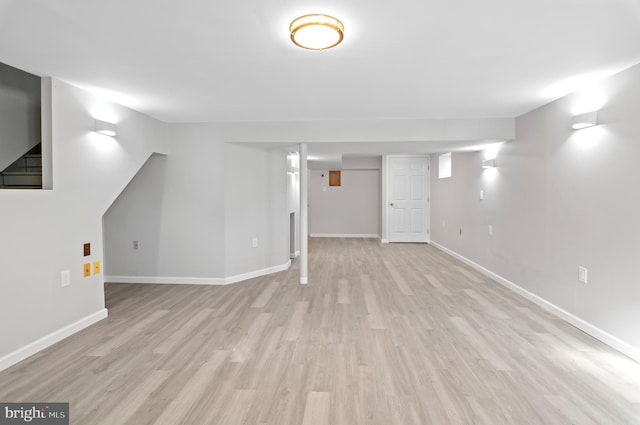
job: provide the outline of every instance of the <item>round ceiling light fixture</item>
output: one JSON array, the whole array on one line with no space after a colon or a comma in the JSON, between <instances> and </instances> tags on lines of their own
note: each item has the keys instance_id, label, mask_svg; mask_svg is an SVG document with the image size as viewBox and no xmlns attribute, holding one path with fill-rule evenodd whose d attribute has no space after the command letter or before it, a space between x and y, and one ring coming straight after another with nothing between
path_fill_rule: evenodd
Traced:
<instances>
[{"instance_id":1,"label":"round ceiling light fixture","mask_svg":"<svg viewBox=\"0 0 640 425\"><path fill-rule=\"evenodd\" d=\"M291 39L293 43L300 47L311 50L322 50L334 47L340 43L343 39L344 27L341 21L331 16L320 14L310 14L299 17L290 24L290 29Z\"/></svg>"}]
</instances>

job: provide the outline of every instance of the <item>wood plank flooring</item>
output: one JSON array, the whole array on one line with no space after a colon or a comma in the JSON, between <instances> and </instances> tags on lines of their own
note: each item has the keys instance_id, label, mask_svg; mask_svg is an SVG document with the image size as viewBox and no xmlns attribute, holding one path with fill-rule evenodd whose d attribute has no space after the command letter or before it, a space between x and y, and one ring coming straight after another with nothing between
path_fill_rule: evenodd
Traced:
<instances>
[{"instance_id":1,"label":"wood plank flooring","mask_svg":"<svg viewBox=\"0 0 640 425\"><path fill-rule=\"evenodd\" d=\"M274 425L507 424L640 424L640 365L556 318L427 244L382 244L370 239L311 239L310 244L310 285L300 286L296 269L228 286L201 286L106 284L106 296L109 318L0 373L0 401L70 401L72 425L270 424Z\"/></svg>"}]
</instances>

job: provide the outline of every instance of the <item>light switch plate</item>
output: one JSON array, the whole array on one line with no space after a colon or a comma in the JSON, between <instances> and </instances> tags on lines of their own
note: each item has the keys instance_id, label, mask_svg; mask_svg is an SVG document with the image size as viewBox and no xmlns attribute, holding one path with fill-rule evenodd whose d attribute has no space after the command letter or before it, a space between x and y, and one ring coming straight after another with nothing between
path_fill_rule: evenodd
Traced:
<instances>
[{"instance_id":1,"label":"light switch plate","mask_svg":"<svg viewBox=\"0 0 640 425\"><path fill-rule=\"evenodd\" d=\"M83 273L84 277L89 277L91 274L91 264L89 263L85 263L84 266Z\"/></svg>"},{"instance_id":2,"label":"light switch plate","mask_svg":"<svg viewBox=\"0 0 640 425\"><path fill-rule=\"evenodd\" d=\"M93 274L99 274L101 271L101 265L99 261L93 263Z\"/></svg>"}]
</instances>

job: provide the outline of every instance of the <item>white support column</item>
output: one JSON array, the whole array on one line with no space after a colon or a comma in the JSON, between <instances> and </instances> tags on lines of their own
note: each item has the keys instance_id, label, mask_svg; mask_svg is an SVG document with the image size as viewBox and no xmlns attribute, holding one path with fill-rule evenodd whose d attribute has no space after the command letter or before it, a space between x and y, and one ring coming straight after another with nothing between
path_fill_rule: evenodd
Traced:
<instances>
[{"instance_id":1,"label":"white support column","mask_svg":"<svg viewBox=\"0 0 640 425\"><path fill-rule=\"evenodd\" d=\"M307 145L303 142L300 146L300 154L299 158L300 164L300 284L308 284L308 178L307 155Z\"/></svg>"}]
</instances>

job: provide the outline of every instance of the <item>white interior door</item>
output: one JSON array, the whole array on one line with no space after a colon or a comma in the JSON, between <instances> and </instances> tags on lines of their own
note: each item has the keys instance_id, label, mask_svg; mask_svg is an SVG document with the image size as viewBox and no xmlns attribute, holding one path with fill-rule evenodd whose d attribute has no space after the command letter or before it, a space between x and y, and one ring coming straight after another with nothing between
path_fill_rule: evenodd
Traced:
<instances>
[{"instance_id":1,"label":"white interior door","mask_svg":"<svg viewBox=\"0 0 640 425\"><path fill-rule=\"evenodd\" d=\"M389 242L429 242L429 195L429 156L397 156L387 156L388 182L388 194L387 198Z\"/></svg>"}]
</instances>

